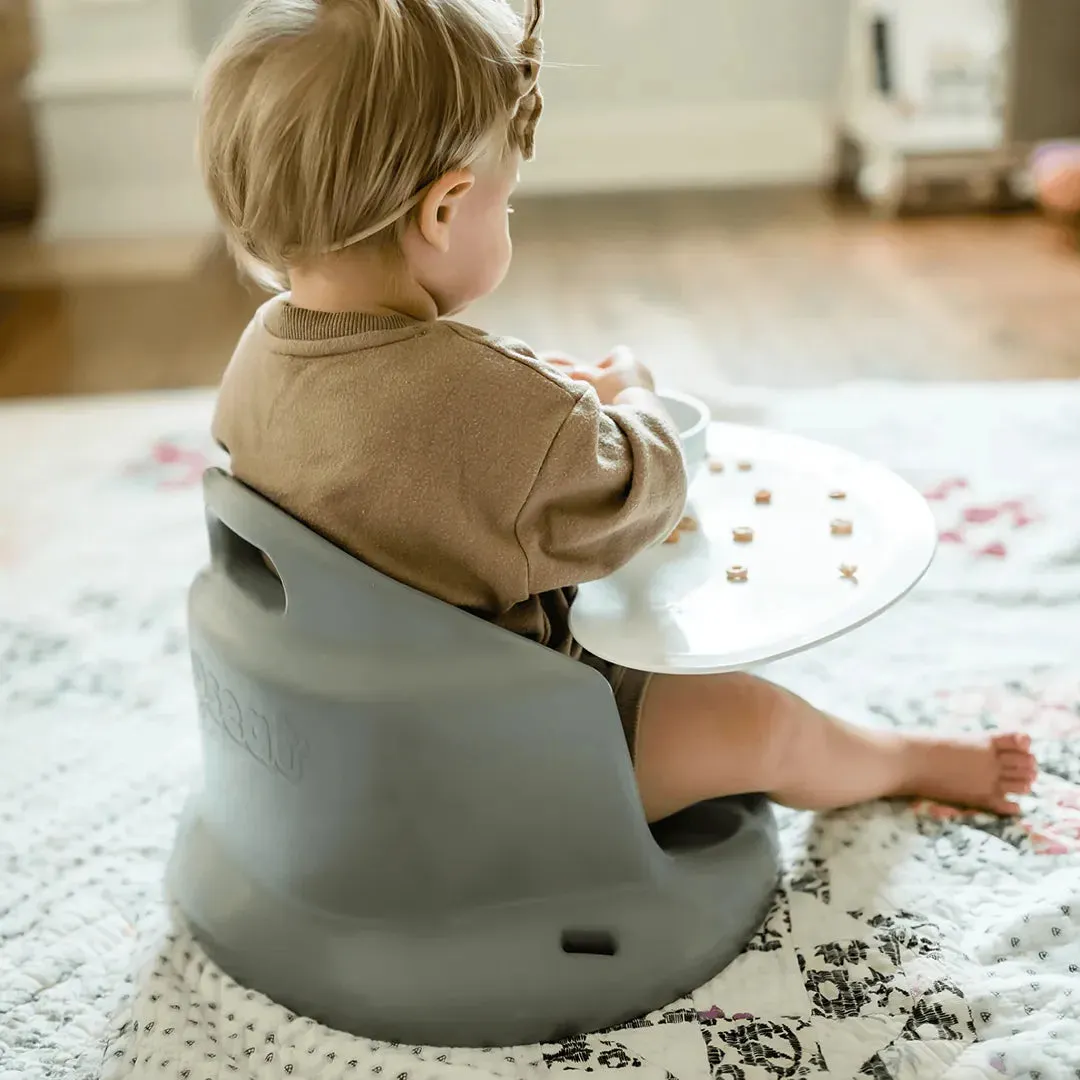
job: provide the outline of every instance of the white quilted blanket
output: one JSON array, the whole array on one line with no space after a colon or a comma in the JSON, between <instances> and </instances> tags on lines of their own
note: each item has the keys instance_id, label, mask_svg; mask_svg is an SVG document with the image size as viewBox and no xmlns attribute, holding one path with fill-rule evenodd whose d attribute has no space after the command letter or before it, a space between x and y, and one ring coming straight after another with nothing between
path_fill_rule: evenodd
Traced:
<instances>
[{"instance_id":1,"label":"white quilted blanket","mask_svg":"<svg viewBox=\"0 0 1080 1080\"><path fill-rule=\"evenodd\" d=\"M945 543L930 576L909 600L862 632L774 668L773 675L831 707L883 723L959 726L1021 725L1032 734L1046 773L1021 822L1008 825L931 806L875 806L822 818L792 814L783 819L786 877L769 922L737 964L691 997L622 1030L540 1046L485 1053L387 1046L330 1032L236 986L209 964L162 908L159 884L175 818L197 762L196 726L184 650L182 592L204 555L198 477L210 452L205 435L210 398L201 394L0 408L0 1068L0 1080L234 1080L540 1077L553 1073L626 1069L639 1080L865 1077L881 1080L1080 1077L1080 662L1080 385L1059 385L946 388L861 387L763 398L769 423L839 442L892 463L934 497Z\"/></svg>"}]
</instances>

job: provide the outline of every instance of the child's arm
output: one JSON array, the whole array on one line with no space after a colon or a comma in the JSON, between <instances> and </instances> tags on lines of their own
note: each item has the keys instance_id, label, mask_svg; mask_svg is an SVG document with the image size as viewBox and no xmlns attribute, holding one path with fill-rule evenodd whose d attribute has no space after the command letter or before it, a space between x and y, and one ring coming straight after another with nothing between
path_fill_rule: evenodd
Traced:
<instances>
[{"instance_id":1,"label":"child's arm","mask_svg":"<svg viewBox=\"0 0 1080 1080\"><path fill-rule=\"evenodd\" d=\"M655 384L651 371L633 356L631 350L624 346L618 346L597 366L583 365L561 354L549 355L544 359L572 379L592 384L602 405L624 405L651 413L659 417L674 429L675 424L662 401L655 393Z\"/></svg>"},{"instance_id":2,"label":"child's arm","mask_svg":"<svg viewBox=\"0 0 1080 1080\"><path fill-rule=\"evenodd\" d=\"M553 442L517 519L517 535L528 562L529 591L535 593L604 577L630 560L636 553L672 532L684 511L687 479L679 436L653 393L640 388L636 393L617 394L618 405L603 407L594 391L584 393L569 412Z\"/></svg>"}]
</instances>

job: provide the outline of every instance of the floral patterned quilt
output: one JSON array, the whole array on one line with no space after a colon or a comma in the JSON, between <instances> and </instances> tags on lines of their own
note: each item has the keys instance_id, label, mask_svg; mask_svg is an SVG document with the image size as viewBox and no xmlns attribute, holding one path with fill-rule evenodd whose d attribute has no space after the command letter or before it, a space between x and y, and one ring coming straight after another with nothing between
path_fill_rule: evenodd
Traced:
<instances>
[{"instance_id":1,"label":"floral patterned quilt","mask_svg":"<svg viewBox=\"0 0 1080 1080\"><path fill-rule=\"evenodd\" d=\"M879 804L832 816L783 813L784 877L772 911L748 949L726 972L685 999L623 1028L548 1045L483 1052L383 1045L330 1032L238 986L206 960L162 905L160 881L177 814L195 773L198 751L183 625L183 589L204 556L198 477L215 455L205 435L211 398L201 393L0 407L0 1032L0 1080L208 1080L514 1078L623 1071L642 1080L868 1077L877 1080L1080 1077L1080 486L1080 385L868 387L761 397L768 423L844 444L888 462L921 486L938 513L942 543L935 567L908 601L860 632L774 667L769 674L834 709L880 724L961 729L1019 726L1031 733L1045 773L1021 820L1007 823L930 804Z\"/></svg>"}]
</instances>

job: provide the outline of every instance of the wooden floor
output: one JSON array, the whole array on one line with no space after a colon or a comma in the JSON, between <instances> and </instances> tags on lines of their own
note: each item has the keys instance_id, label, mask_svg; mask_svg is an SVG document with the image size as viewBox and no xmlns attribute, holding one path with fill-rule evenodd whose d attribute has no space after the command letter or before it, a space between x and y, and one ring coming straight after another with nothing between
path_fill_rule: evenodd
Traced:
<instances>
[{"instance_id":1,"label":"wooden floor","mask_svg":"<svg viewBox=\"0 0 1080 1080\"><path fill-rule=\"evenodd\" d=\"M469 312L469 321L523 338L537 348L559 348L594 357L618 341L632 346L670 382L691 389L703 381L778 386L825 384L851 379L992 379L1080 377L1080 255L1036 215L948 217L885 224L809 191L767 194L679 194L522 201L513 220L517 253L511 275L499 293ZM243 285L221 250L162 245L117 247L110 261L69 251L64 258L19 241L0 242L0 397L183 387L214 384L261 294Z\"/></svg>"}]
</instances>

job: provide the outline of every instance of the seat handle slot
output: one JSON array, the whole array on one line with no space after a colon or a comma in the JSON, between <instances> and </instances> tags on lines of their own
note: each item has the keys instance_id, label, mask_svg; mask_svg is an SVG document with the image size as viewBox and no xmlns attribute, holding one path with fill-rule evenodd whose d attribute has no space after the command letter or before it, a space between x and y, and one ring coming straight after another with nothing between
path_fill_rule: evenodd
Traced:
<instances>
[{"instance_id":1,"label":"seat handle slot","mask_svg":"<svg viewBox=\"0 0 1080 1080\"><path fill-rule=\"evenodd\" d=\"M562 952L569 954L614 957L618 952L618 942L616 936L610 930L584 929L567 929L562 932L561 941Z\"/></svg>"},{"instance_id":2,"label":"seat handle slot","mask_svg":"<svg viewBox=\"0 0 1080 1080\"><path fill-rule=\"evenodd\" d=\"M284 616L288 606L287 592L281 576L270 556L230 528L219 518L210 513L208 523L212 561L221 568L233 584L265 611Z\"/></svg>"}]
</instances>

